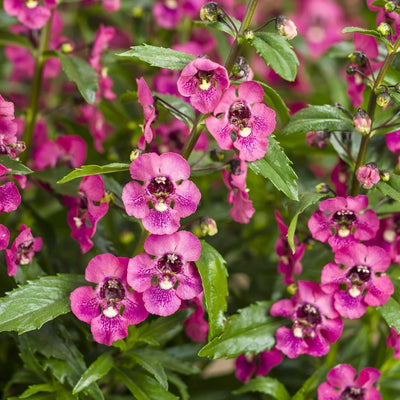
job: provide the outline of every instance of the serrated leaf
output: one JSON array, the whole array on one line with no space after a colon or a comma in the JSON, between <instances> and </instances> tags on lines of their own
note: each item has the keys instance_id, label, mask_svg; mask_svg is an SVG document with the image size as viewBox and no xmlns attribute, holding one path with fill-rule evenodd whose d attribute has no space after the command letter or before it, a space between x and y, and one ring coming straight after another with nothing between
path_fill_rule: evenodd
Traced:
<instances>
[{"instance_id":1,"label":"serrated leaf","mask_svg":"<svg viewBox=\"0 0 400 400\"><path fill-rule=\"evenodd\" d=\"M98 84L98 75L94 68L85 60L77 57L63 54L59 52L54 52L61 62L63 71L64 71L68 79L76 84L78 89L82 96L89 104L95 103L96 93L99 89Z\"/></svg>"},{"instance_id":2,"label":"serrated leaf","mask_svg":"<svg viewBox=\"0 0 400 400\"><path fill-rule=\"evenodd\" d=\"M103 174L121 172L129 170L130 164L120 163L113 163L101 166L95 165L84 165L81 167L76 169L65 176L56 183L62 184L71 181L71 180L91 175Z\"/></svg>"},{"instance_id":3,"label":"serrated leaf","mask_svg":"<svg viewBox=\"0 0 400 400\"><path fill-rule=\"evenodd\" d=\"M295 248L294 237L297 224L298 216L303 213L305 209L314 204L318 202L326 196L326 194L321 194L313 192L305 192L300 195L299 202L295 204L295 208L292 212L293 216L288 228L287 240L291 249L294 254Z\"/></svg>"},{"instance_id":4,"label":"serrated leaf","mask_svg":"<svg viewBox=\"0 0 400 400\"><path fill-rule=\"evenodd\" d=\"M0 29L0 45L14 45L24 47L30 50L34 50L31 42L24 35L12 33L6 29Z\"/></svg>"},{"instance_id":5,"label":"serrated leaf","mask_svg":"<svg viewBox=\"0 0 400 400\"><path fill-rule=\"evenodd\" d=\"M387 182L382 181L382 180L378 182L376 186L380 192L386 196L388 196L397 201L400 201L400 176L396 175L391 175L389 181Z\"/></svg>"},{"instance_id":6,"label":"serrated leaf","mask_svg":"<svg viewBox=\"0 0 400 400\"><path fill-rule=\"evenodd\" d=\"M92 384L104 376L110 371L114 364L114 361L110 353L104 353L97 358L89 367L83 374L73 389L73 394L78 393L87 388Z\"/></svg>"},{"instance_id":7,"label":"serrated leaf","mask_svg":"<svg viewBox=\"0 0 400 400\"><path fill-rule=\"evenodd\" d=\"M264 91L264 98L268 106L269 106L275 110L277 114L280 119L282 124L286 124L290 119L289 110L280 95L272 88L266 84L260 81L255 81L263 87Z\"/></svg>"},{"instance_id":8,"label":"serrated leaf","mask_svg":"<svg viewBox=\"0 0 400 400\"><path fill-rule=\"evenodd\" d=\"M257 303L242 309L236 314L230 317L223 332L203 347L199 352L199 356L215 359L224 357L229 358L234 358L241 354L259 353L267 349L271 349L275 343L275 336L276 330L283 324L278 320L268 315L270 302L257 302Z\"/></svg>"},{"instance_id":9,"label":"serrated leaf","mask_svg":"<svg viewBox=\"0 0 400 400\"><path fill-rule=\"evenodd\" d=\"M208 315L209 325L209 341L215 337L223 330L225 322L225 313L227 310L227 303L226 298L228 295L228 290L227 281L228 273L225 266L225 261L221 255L210 245L206 241L201 241L202 249L200 258L196 263L198 269L201 276L204 292L205 303Z\"/></svg>"},{"instance_id":10,"label":"serrated leaf","mask_svg":"<svg viewBox=\"0 0 400 400\"><path fill-rule=\"evenodd\" d=\"M134 46L129 50L123 53L116 54L121 57L131 59L138 59L147 63L152 66L174 70L182 70L189 62L193 61L196 57L190 54L166 48L144 44L140 46Z\"/></svg>"},{"instance_id":11,"label":"serrated leaf","mask_svg":"<svg viewBox=\"0 0 400 400\"><path fill-rule=\"evenodd\" d=\"M399 317L400 309L400 303L397 301L392 297L390 297L388 301L382 306L380 306L377 308L380 313L385 320L388 325L388 326L393 327L395 328L397 332L400 332L400 321Z\"/></svg>"},{"instance_id":12,"label":"serrated leaf","mask_svg":"<svg viewBox=\"0 0 400 400\"><path fill-rule=\"evenodd\" d=\"M293 81L295 80L299 63L298 59L290 44L286 38L275 33L266 32L254 33L254 37L249 43L255 48L257 53L264 59L265 63L271 67L274 71L284 79L288 81Z\"/></svg>"},{"instance_id":13,"label":"serrated leaf","mask_svg":"<svg viewBox=\"0 0 400 400\"><path fill-rule=\"evenodd\" d=\"M251 169L257 174L269 179L278 190L282 191L285 195L291 199L296 200L298 199L297 175L291 167L292 162L286 155L274 137L270 136L268 139L268 148L265 157L248 164Z\"/></svg>"},{"instance_id":14,"label":"serrated leaf","mask_svg":"<svg viewBox=\"0 0 400 400\"><path fill-rule=\"evenodd\" d=\"M314 392L325 377L326 380L327 368L324 364L323 366L317 369L314 373L292 397L291 400L308 400L312 397L313 398L315 397L309 395Z\"/></svg>"},{"instance_id":15,"label":"serrated leaf","mask_svg":"<svg viewBox=\"0 0 400 400\"><path fill-rule=\"evenodd\" d=\"M8 174L17 175L25 175L33 173L33 171L25 165L18 161L11 159L6 155L0 155L0 164L7 168L13 170Z\"/></svg>"},{"instance_id":16,"label":"serrated leaf","mask_svg":"<svg viewBox=\"0 0 400 400\"><path fill-rule=\"evenodd\" d=\"M266 394L278 400L289 400L290 396L284 385L275 378L267 377L256 377L245 384L239 389L233 391L233 394L241 394L251 392L258 392Z\"/></svg>"},{"instance_id":17,"label":"serrated leaf","mask_svg":"<svg viewBox=\"0 0 400 400\"><path fill-rule=\"evenodd\" d=\"M68 274L59 274L56 276L46 276L33 281L29 281L26 285L21 286L6 294L6 296L0 299L0 332L5 331L16 331L20 334L31 330L38 329L45 323L57 317L70 311L70 302L69 297L71 292L79 286L87 284L83 276Z\"/></svg>"},{"instance_id":18,"label":"serrated leaf","mask_svg":"<svg viewBox=\"0 0 400 400\"><path fill-rule=\"evenodd\" d=\"M374 37L381 41L385 44L388 49L392 49L393 47L391 43L379 32L375 30L364 29L359 27L347 27L343 29L342 28L342 33L346 34L347 33L357 33L365 35Z\"/></svg>"},{"instance_id":19,"label":"serrated leaf","mask_svg":"<svg viewBox=\"0 0 400 400\"><path fill-rule=\"evenodd\" d=\"M329 105L315 106L311 105L306 108L301 110L294 114L288 124L282 129L281 134L285 134L306 133L310 131L321 131L325 130L330 131L353 131L352 119L345 113L337 107Z\"/></svg>"}]
</instances>

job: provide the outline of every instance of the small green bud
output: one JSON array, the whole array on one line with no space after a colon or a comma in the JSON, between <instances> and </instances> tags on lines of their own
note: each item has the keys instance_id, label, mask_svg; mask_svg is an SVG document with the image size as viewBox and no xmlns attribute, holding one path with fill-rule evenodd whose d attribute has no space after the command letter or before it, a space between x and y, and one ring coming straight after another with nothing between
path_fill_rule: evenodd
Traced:
<instances>
[{"instance_id":1,"label":"small green bud","mask_svg":"<svg viewBox=\"0 0 400 400\"><path fill-rule=\"evenodd\" d=\"M234 66L233 64L232 73L233 77L230 79L235 80L239 80L247 77L251 71L247 61L244 57L241 56L236 59Z\"/></svg>"},{"instance_id":2,"label":"small green bud","mask_svg":"<svg viewBox=\"0 0 400 400\"><path fill-rule=\"evenodd\" d=\"M395 11L396 7L396 6L395 2L391 1L387 1L389 2L386 2L385 6L385 10L390 13L394 11Z\"/></svg>"},{"instance_id":3,"label":"small green bud","mask_svg":"<svg viewBox=\"0 0 400 400\"><path fill-rule=\"evenodd\" d=\"M110 204L114 203L115 199L114 196L115 195L111 192L106 191L104 195L101 200L101 203L106 202Z\"/></svg>"},{"instance_id":4,"label":"small green bud","mask_svg":"<svg viewBox=\"0 0 400 400\"><path fill-rule=\"evenodd\" d=\"M360 66L364 65L367 59L366 55L364 52L360 51L356 51L352 53L348 56L348 57L353 64Z\"/></svg>"},{"instance_id":5,"label":"small green bud","mask_svg":"<svg viewBox=\"0 0 400 400\"><path fill-rule=\"evenodd\" d=\"M254 32L251 30L247 30L244 32L244 36L245 40L249 41L250 43L254 38Z\"/></svg>"},{"instance_id":6,"label":"small green bud","mask_svg":"<svg viewBox=\"0 0 400 400\"><path fill-rule=\"evenodd\" d=\"M357 72L357 68L351 65L347 67L346 71L347 75L352 76L356 74Z\"/></svg>"},{"instance_id":7,"label":"small green bud","mask_svg":"<svg viewBox=\"0 0 400 400\"><path fill-rule=\"evenodd\" d=\"M220 6L215 2L209 2L205 4L201 7L200 14L200 18L202 21L211 22L215 22L221 19L222 13Z\"/></svg>"},{"instance_id":8,"label":"small green bud","mask_svg":"<svg viewBox=\"0 0 400 400\"><path fill-rule=\"evenodd\" d=\"M320 183L315 187L317 192L317 193L322 194L326 194L331 192L333 190L325 183Z\"/></svg>"},{"instance_id":9,"label":"small green bud","mask_svg":"<svg viewBox=\"0 0 400 400\"><path fill-rule=\"evenodd\" d=\"M202 235L203 236L208 236L206 235L212 236L217 235L218 231L217 225L214 219L207 217L203 217L201 218L200 227Z\"/></svg>"},{"instance_id":10,"label":"small green bud","mask_svg":"<svg viewBox=\"0 0 400 400\"><path fill-rule=\"evenodd\" d=\"M138 158L142 153L142 150L138 149L136 149L132 151L130 155L130 161L132 162Z\"/></svg>"},{"instance_id":11,"label":"small green bud","mask_svg":"<svg viewBox=\"0 0 400 400\"><path fill-rule=\"evenodd\" d=\"M65 42L61 44L61 48L60 48L62 53L67 54L72 52L73 51L73 47L71 43L69 42Z\"/></svg>"},{"instance_id":12,"label":"small green bud","mask_svg":"<svg viewBox=\"0 0 400 400\"><path fill-rule=\"evenodd\" d=\"M210 152L210 157L212 161L221 162L224 158L224 152L222 150L218 149L212 149Z\"/></svg>"},{"instance_id":13,"label":"small green bud","mask_svg":"<svg viewBox=\"0 0 400 400\"><path fill-rule=\"evenodd\" d=\"M294 283L291 284L287 286L287 291L290 295L294 295L297 292L298 288L296 284Z\"/></svg>"},{"instance_id":14,"label":"small green bud","mask_svg":"<svg viewBox=\"0 0 400 400\"><path fill-rule=\"evenodd\" d=\"M131 12L132 12L133 17L137 18L141 18L143 16L144 12L143 8L139 6L134 6L136 7L133 7Z\"/></svg>"},{"instance_id":15,"label":"small green bud","mask_svg":"<svg viewBox=\"0 0 400 400\"><path fill-rule=\"evenodd\" d=\"M390 180L390 172L386 170L380 170L379 173L380 171L380 176L382 181L387 182Z\"/></svg>"},{"instance_id":16,"label":"small green bud","mask_svg":"<svg viewBox=\"0 0 400 400\"><path fill-rule=\"evenodd\" d=\"M387 92L383 92L378 95L376 100L377 104L381 107L387 107L389 104L391 100L391 96Z\"/></svg>"},{"instance_id":17,"label":"small green bud","mask_svg":"<svg viewBox=\"0 0 400 400\"><path fill-rule=\"evenodd\" d=\"M391 28L389 24L383 22L377 27L377 31L383 35L384 36L388 36L391 32Z\"/></svg>"}]
</instances>

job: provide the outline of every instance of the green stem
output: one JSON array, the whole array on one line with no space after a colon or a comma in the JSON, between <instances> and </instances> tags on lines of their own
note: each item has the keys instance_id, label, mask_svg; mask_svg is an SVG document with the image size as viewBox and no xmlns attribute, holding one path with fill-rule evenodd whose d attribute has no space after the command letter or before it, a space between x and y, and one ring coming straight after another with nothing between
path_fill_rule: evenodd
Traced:
<instances>
[{"instance_id":1,"label":"green stem","mask_svg":"<svg viewBox=\"0 0 400 400\"><path fill-rule=\"evenodd\" d=\"M25 128L23 136L23 141L25 142L26 148L25 152L21 154L21 159L24 163L28 160L32 141L33 133L37 118L38 108L38 104L40 93L43 69L45 61L44 53L47 49L51 27L51 22L52 18L49 18L41 33L39 45L36 55L36 60L29 103L29 107L27 111L25 124Z\"/></svg>"},{"instance_id":2,"label":"green stem","mask_svg":"<svg viewBox=\"0 0 400 400\"><path fill-rule=\"evenodd\" d=\"M248 4L246 12L237 36L232 46L226 62L225 67L229 74L238 56L242 39L244 33L248 28L250 24L256 8L258 0L250 0ZM198 126L203 116L202 114L197 114L191 131L182 149L181 154L185 159L188 159L201 133L201 130Z\"/></svg>"},{"instance_id":3,"label":"green stem","mask_svg":"<svg viewBox=\"0 0 400 400\"><path fill-rule=\"evenodd\" d=\"M373 126L373 122L376 108L377 90L381 85L386 74L400 46L400 35L396 40L394 44L393 49L386 57L372 88L369 100L367 112L371 120L371 126ZM373 132L371 129L371 132L367 134L363 135L361 142L359 151L352 177L352 181L350 194L354 196L358 195L360 186L356 176L358 168L364 164L366 154L369 142Z\"/></svg>"}]
</instances>

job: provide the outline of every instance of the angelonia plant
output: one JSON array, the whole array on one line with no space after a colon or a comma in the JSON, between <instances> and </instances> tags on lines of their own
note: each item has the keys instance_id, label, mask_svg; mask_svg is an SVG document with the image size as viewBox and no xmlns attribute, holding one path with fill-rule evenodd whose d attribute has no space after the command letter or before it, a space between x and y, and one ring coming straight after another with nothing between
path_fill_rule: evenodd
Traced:
<instances>
[{"instance_id":1,"label":"angelonia plant","mask_svg":"<svg viewBox=\"0 0 400 400\"><path fill-rule=\"evenodd\" d=\"M400 4L398 0L303 0L281 1L253 0L208 2L204 0L2 0L0 12L0 391L1 399L172 400L176 399L389 400L400 398Z\"/></svg>"}]
</instances>

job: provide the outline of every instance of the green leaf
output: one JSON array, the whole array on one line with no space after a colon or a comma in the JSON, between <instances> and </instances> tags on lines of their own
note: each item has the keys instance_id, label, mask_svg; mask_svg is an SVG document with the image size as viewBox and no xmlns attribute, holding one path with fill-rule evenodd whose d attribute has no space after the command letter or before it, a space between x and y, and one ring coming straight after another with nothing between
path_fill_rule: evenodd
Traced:
<instances>
[{"instance_id":1,"label":"green leaf","mask_svg":"<svg viewBox=\"0 0 400 400\"><path fill-rule=\"evenodd\" d=\"M147 63L152 66L174 70L182 70L189 62L193 61L196 57L186 53L166 48L144 44L140 46L134 46L129 50L123 53L118 54L118 56L129 59L138 59Z\"/></svg>"},{"instance_id":2,"label":"green leaf","mask_svg":"<svg viewBox=\"0 0 400 400\"><path fill-rule=\"evenodd\" d=\"M29 168L20 162L9 158L7 155L0 155L0 164L11 170L13 170L7 174L18 175L25 175L33 173L33 171Z\"/></svg>"},{"instance_id":3,"label":"green leaf","mask_svg":"<svg viewBox=\"0 0 400 400\"><path fill-rule=\"evenodd\" d=\"M277 114L280 119L282 124L286 124L290 119L289 110L280 95L272 88L266 84L260 81L255 81L263 87L264 91L264 98L267 104L276 111Z\"/></svg>"},{"instance_id":4,"label":"green leaf","mask_svg":"<svg viewBox=\"0 0 400 400\"><path fill-rule=\"evenodd\" d=\"M98 90L98 75L94 68L85 60L80 58L58 52L54 54L60 59L63 71L64 71L68 79L76 84L79 91L83 97L89 104L95 103L96 93Z\"/></svg>"},{"instance_id":5,"label":"green leaf","mask_svg":"<svg viewBox=\"0 0 400 400\"><path fill-rule=\"evenodd\" d=\"M70 169L62 166L60 167L50 168L43 170L35 171L34 176L37 180L48 184L54 191L54 192L65 196L76 197L79 189L79 181L69 182L63 185L58 184L58 181L70 171Z\"/></svg>"},{"instance_id":6,"label":"green leaf","mask_svg":"<svg viewBox=\"0 0 400 400\"><path fill-rule=\"evenodd\" d=\"M399 317L400 313L400 303L392 297L388 298L390 299L382 306L379 306L378 309L382 316L385 320L388 325L395 328L397 332L400 332L400 321Z\"/></svg>"},{"instance_id":7,"label":"green leaf","mask_svg":"<svg viewBox=\"0 0 400 400\"><path fill-rule=\"evenodd\" d=\"M28 398L37 393L44 392L53 392L57 390L57 388L52 385L48 384L39 384L35 385L31 385L18 397L22 399Z\"/></svg>"},{"instance_id":8,"label":"green leaf","mask_svg":"<svg viewBox=\"0 0 400 400\"><path fill-rule=\"evenodd\" d=\"M294 237L297 224L298 216L303 213L305 209L314 204L318 202L323 198L326 197L326 194L321 194L313 192L305 192L300 195L299 202L295 203L295 207L292 212L293 216L288 228L287 240L292 251L294 254L295 250Z\"/></svg>"},{"instance_id":9,"label":"green leaf","mask_svg":"<svg viewBox=\"0 0 400 400\"><path fill-rule=\"evenodd\" d=\"M73 389L73 394L78 393L87 388L92 384L107 374L111 369L113 367L114 361L110 353L104 353L97 358L83 374Z\"/></svg>"},{"instance_id":10,"label":"green leaf","mask_svg":"<svg viewBox=\"0 0 400 400\"><path fill-rule=\"evenodd\" d=\"M385 44L388 49L392 49L393 47L391 43L379 32L375 30L371 30L365 29L358 27L347 27L343 29L342 28L342 33L359 33L365 35L374 37L381 41Z\"/></svg>"},{"instance_id":11,"label":"green leaf","mask_svg":"<svg viewBox=\"0 0 400 400\"><path fill-rule=\"evenodd\" d=\"M315 371L313 375L307 380L294 396L292 396L291 400L308 400L316 396L309 395L316 390L319 385L326 377L327 371L327 367L324 365Z\"/></svg>"},{"instance_id":12,"label":"green leaf","mask_svg":"<svg viewBox=\"0 0 400 400\"><path fill-rule=\"evenodd\" d=\"M282 130L281 134L285 134L306 133L310 131L321 131L325 130L330 131L353 131L352 119L345 113L337 107L329 105L315 106L311 105L306 108L301 110L294 114L288 124Z\"/></svg>"},{"instance_id":13,"label":"green leaf","mask_svg":"<svg viewBox=\"0 0 400 400\"><path fill-rule=\"evenodd\" d=\"M95 165L84 165L81 167L74 170L65 176L56 183L60 184L68 182L74 179L92 175L121 172L129 170L130 164L120 163L112 163L105 165L101 166Z\"/></svg>"},{"instance_id":14,"label":"green leaf","mask_svg":"<svg viewBox=\"0 0 400 400\"><path fill-rule=\"evenodd\" d=\"M226 33L235 38L237 33L233 30L232 30L230 26L225 23L217 21L215 22L199 21L195 21L194 25L196 26L203 27L212 28L222 32ZM234 24L237 30L239 31L241 23L240 21L231 16L230 15L230 19Z\"/></svg>"},{"instance_id":15,"label":"green leaf","mask_svg":"<svg viewBox=\"0 0 400 400\"><path fill-rule=\"evenodd\" d=\"M228 273L225 267L225 261L221 255L210 245L206 242L202 240L202 249L200 258L196 263L198 269L201 276L204 292L205 301L209 322L209 341L215 337L224 329L225 319L225 313L227 310L227 303L226 298L228 295L228 290L227 281Z\"/></svg>"},{"instance_id":16,"label":"green leaf","mask_svg":"<svg viewBox=\"0 0 400 400\"><path fill-rule=\"evenodd\" d=\"M235 394L241 394L251 392L260 392L269 395L278 400L289 400L290 396L284 385L275 378L267 377L256 377L245 384L239 389L232 392Z\"/></svg>"},{"instance_id":17,"label":"green leaf","mask_svg":"<svg viewBox=\"0 0 400 400\"><path fill-rule=\"evenodd\" d=\"M378 182L376 186L380 192L386 196L388 196L397 201L400 201L400 176L396 175L391 175L389 181L387 182L382 181L382 180Z\"/></svg>"},{"instance_id":18,"label":"green leaf","mask_svg":"<svg viewBox=\"0 0 400 400\"><path fill-rule=\"evenodd\" d=\"M168 379L179 391L181 398L181 400L190 400L190 396L187 389L187 385L185 383L180 377L180 376L170 372L168 372L167 375Z\"/></svg>"},{"instance_id":19,"label":"green leaf","mask_svg":"<svg viewBox=\"0 0 400 400\"><path fill-rule=\"evenodd\" d=\"M270 136L268 139L268 149L264 158L255 161L248 164L251 169L257 174L269 179L277 189L281 191L288 197L294 200L298 200L297 176L291 166L292 162L286 155L274 137Z\"/></svg>"},{"instance_id":20,"label":"green leaf","mask_svg":"<svg viewBox=\"0 0 400 400\"><path fill-rule=\"evenodd\" d=\"M56 276L46 276L33 281L29 281L26 285L21 286L6 294L6 296L0 299L0 332L5 331L16 331L20 334L31 330L38 329L45 323L57 317L70 311L70 302L69 298L70 294L74 289L87 283L82 276L67 274L59 274Z\"/></svg>"},{"instance_id":21,"label":"green leaf","mask_svg":"<svg viewBox=\"0 0 400 400\"><path fill-rule=\"evenodd\" d=\"M270 304L269 302L257 302L257 303L242 309L236 314L229 318L224 331L203 347L199 352L199 356L215 359L223 357L230 358L234 358L241 354L259 353L267 349L271 349L275 343L275 334L277 329L282 325L281 321L268 315L268 311Z\"/></svg>"},{"instance_id":22,"label":"green leaf","mask_svg":"<svg viewBox=\"0 0 400 400\"><path fill-rule=\"evenodd\" d=\"M0 29L0 46L2 45L6 46L7 45L12 45L21 46L26 48L32 51L33 49L32 43L24 35L12 33L6 29Z\"/></svg>"},{"instance_id":23,"label":"green leaf","mask_svg":"<svg viewBox=\"0 0 400 400\"><path fill-rule=\"evenodd\" d=\"M299 64L297 57L290 44L286 38L275 33L266 32L254 33L254 37L249 43L255 48L257 53L264 59L265 63L271 67L274 71L284 79L288 81L294 81L297 73L297 68Z\"/></svg>"}]
</instances>

